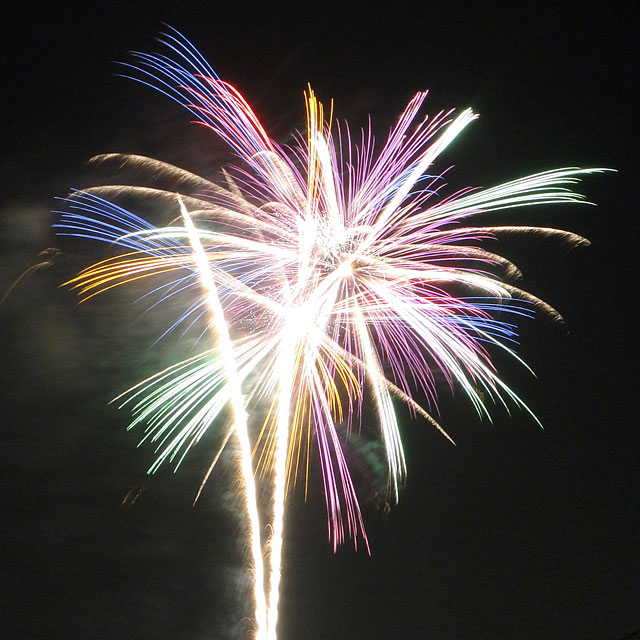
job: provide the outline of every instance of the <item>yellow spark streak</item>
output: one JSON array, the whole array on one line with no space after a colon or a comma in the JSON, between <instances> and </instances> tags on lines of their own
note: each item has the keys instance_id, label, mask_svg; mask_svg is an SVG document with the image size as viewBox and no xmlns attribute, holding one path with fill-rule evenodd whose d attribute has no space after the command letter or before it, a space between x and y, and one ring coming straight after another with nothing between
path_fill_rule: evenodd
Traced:
<instances>
[{"instance_id":1,"label":"yellow spark streak","mask_svg":"<svg viewBox=\"0 0 640 640\"><path fill-rule=\"evenodd\" d=\"M224 368L231 391L231 404L234 418L235 434L240 446L239 462L244 488L243 496L248 518L249 537L255 575L253 584L256 626L255 635L256 640L263 640L266 626L266 603L263 589L264 581L264 571L261 546L259 516L257 508L256 490L252 464L252 455L247 424L247 419L241 387L241 378L238 373L230 336L207 257L200 241L198 233L181 198L177 195L183 219L200 277L201 283L206 293L207 304L211 314L209 327L218 339L219 352L224 363Z\"/></svg>"}]
</instances>

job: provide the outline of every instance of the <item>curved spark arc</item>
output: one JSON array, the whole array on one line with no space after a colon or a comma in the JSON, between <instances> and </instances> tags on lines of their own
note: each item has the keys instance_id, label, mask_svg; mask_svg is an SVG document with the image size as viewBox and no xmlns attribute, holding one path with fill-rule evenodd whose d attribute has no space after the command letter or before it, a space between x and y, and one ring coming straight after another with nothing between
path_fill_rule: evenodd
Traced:
<instances>
[{"instance_id":1,"label":"curved spark arc","mask_svg":"<svg viewBox=\"0 0 640 640\"><path fill-rule=\"evenodd\" d=\"M339 438L356 426L364 402L371 399L376 409L389 472L388 486L395 499L407 469L392 397L443 430L411 394L416 388L433 408L438 400L433 370L440 370L450 388L460 387L480 415L490 417L487 402L511 403L531 413L524 402L497 376L488 348L497 347L518 359L507 343L515 341L515 328L498 314L530 314L534 308L559 319L557 312L539 299L503 280L520 273L511 262L476 245L486 239L519 232L558 236L576 245L586 241L569 232L531 227L464 227L462 222L481 213L525 206L585 202L569 188L582 176L604 170L567 168L547 171L484 190L464 189L444 198L442 175L427 175L432 164L476 116L469 108L454 118L452 111L417 120L427 92L418 93L409 103L376 155L371 130L362 133L361 147L352 148L349 128L338 129L338 142L311 87L306 93L307 135L296 149L284 150L269 138L254 112L236 89L218 78L194 47L174 30L161 39L171 54L134 54L136 63L126 66L133 79L151 86L177 102L229 144L245 166L226 176L227 188L156 160L131 156L106 156L101 159L169 177L194 195L180 196L181 222L157 228L105 199L127 194L176 203L176 191L111 185L71 195L62 223L66 233L114 243L128 252L89 267L70 282L86 299L119 285L159 276L174 279L153 290L163 302L173 295L194 292L195 300L171 328L193 324L209 310L214 317L225 364L211 362L208 352L167 368L124 394L136 417L130 426L147 423L145 437L158 445L153 471L166 461L181 461L228 403L245 434L247 417L261 412L267 398L271 404L254 445L258 469L272 479L271 536L267 544L268 576L255 576L257 634L276 639L283 547L285 502L289 485L296 482L302 456L306 456L305 485L308 480L308 454L311 441L316 440L326 504L329 539L335 551L347 535L368 545L357 497ZM248 436L240 445L250 511L256 506ZM254 559L261 555L257 507L250 526Z\"/></svg>"}]
</instances>

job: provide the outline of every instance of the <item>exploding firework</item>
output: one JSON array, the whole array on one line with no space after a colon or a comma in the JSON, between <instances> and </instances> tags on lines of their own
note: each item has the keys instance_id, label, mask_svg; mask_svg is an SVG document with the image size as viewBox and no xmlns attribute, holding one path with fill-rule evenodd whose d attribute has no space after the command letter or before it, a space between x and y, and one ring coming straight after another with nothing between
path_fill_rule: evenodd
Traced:
<instances>
[{"instance_id":1,"label":"exploding firework","mask_svg":"<svg viewBox=\"0 0 640 640\"><path fill-rule=\"evenodd\" d=\"M558 319L556 310L510 283L519 271L510 261L481 247L486 239L517 233L559 236L573 245L587 242L576 234L549 228L502 226L465 226L468 219L487 212L531 205L584 202L570 187L583 175L604 170L569 168L547 171L484 190L467 188L446 196L443 176L431 168L438 157L476 116L471 110L442 112L431 118L420 116L427 93L418 93L408 104L379 150L369 129L354 142L349 128L326 117L312 89L306 91L307 131L292 148L283 148L270 138L241 94L217 76L196 49L176 31L170 30L160 38L167 54L135 54L126 75L169 96L224 140L241 161L220 185L152 158L111 154L96 160L142 170L176 186L166 190L141 186L102 186L70 194L61 213L60 233L107 242L124 251L87 268L69 282L85 300L124 283L146 281L160 302L187 295L191 301L171 327L204 324L209 338L206 350L170 366L123 393L119 400L134 413L130 427L141 425L158 452L150 472L169 462L177 467L213 424L220 426L218 454L235 439L254 572L255 637L276 639L286 493L299 478L307 485L312 450L318 455L327 510L328 537L334 549L348 537L368 548L365 526L341 442L360 429L364 403L375 411L385 453L389 493L395 500L407 469L393 402L401 402L446 434L429 412L437 403L436 375L463 391L480 415L489 415L487 403L512 404L532 413L496 372L489 355L494 348L515 355L516 327L508 318L540 311ZM117 203L122 195L154 199L175 209L175 222L157 228ZM269 514L258 514L255 473L269 479L271 502ZM261 517L270 523L271 536L263 545Z\"/></svg>"}]
</instances>

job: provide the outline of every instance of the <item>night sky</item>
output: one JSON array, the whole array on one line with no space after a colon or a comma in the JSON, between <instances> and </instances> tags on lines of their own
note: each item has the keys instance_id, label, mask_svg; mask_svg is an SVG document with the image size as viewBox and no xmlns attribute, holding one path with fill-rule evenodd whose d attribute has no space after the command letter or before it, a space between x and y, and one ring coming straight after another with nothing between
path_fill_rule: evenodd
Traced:
<instances>
[{"instance_id":1,"label":"night sky","mask_svg":"<svg viewBox=\"0 0 640 640\"><path fill-rule=\"evenodd\" d=\"M117 76L115 61L127 61L129 50L158 50L153 38L166 22L185 32L220 75L242 90L274 139L285 144L304 123L303 91L308 81L324 102L334 99L336 115L358 129L371 113L374 130L381 140L415 91L429 89L428 112L472 106L480 115L439 161L453 189L471 185L489 186L534 172L565 165L613 167L618 173L590 176L577 189L599 205L521 209L500 215L500 222L562 227L590 238L592 246L570 250L556 240L508 239L493 247L522 268L522 286L559 309L566 324L523 320L520 354L538 376L498 358L506 380L538 414L545 430L516 410L511 417L496 406L494 423L479 421L463 399L443 389L440 419L458 443L456 447L399 408L410 473L397 508L383 509L384 479L376 473L381 451L350 448L373 554L346 545L334 556L327 541L321 483L313 483L307 503L299 489L288 499L280 640L441 640L617 640L640 637L640 551L637 311L638 214L636 80L638 16L611 5L600 11L564 4L496 11L486 4L427 3L430 9L409 10L404 2L334 9L330 5L225 3L64 3L65 10L24 2L2 16L2 153L0 159L0 298L0 316L2 468L2 548L0 637L30 639L240 640L246 637L246 563L230 465L221 464L195 508L191 502L209 462L213 442L204 439L178 474L144 475L154 453L149 447L135 448L140 434L124 431L129 415L107 403L119 392L191 349L176 335L151 347L168 323L162 312L151 313L125 288L78 307L74 293L57 286L105 251L94 243L56 238L50 228L57 197L105 179L85 162L95 154L114 151L150 155L217 179L228 156L223 146L165 97Z\"/></svg>"}]
</instances>

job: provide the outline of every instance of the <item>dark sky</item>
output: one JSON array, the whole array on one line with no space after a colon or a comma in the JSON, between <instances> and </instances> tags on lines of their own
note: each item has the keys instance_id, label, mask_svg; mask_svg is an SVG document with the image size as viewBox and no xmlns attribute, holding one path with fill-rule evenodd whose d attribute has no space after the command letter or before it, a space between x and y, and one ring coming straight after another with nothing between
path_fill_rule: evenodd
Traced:
<instances>
[{"instance_id":1,"label":"dark sky","mask_svg":"<svg viewBox=\"0 0 640 640\"><path fill-rule=\"evenodd\" d=\"M373 555L345 547L334 556L326 540L321 487L316 483L306 504L300 490L289 498L280 630L280 640L423 639L619 640L638 636L640 625L640 555L637 313L631 312L637 298L638 213L635 86L637 14L626 14L613 3L599 11L559 3L540 8L493 9L487 4L428 3L429 9L410 10L402 2L334 9L328 5L196 3L94 3L55 9L25 2L3 15L2 149L0 179L0 295L29 267L47 260L37 254L50 246L63 249L52 265L30 272L0 305L2 369L2 571L2 638L183 640L242 638L247 613L240 525L235 515L230 473L220 469L195 509L190 504L209 459L205 442L177 475L144 476L153 453L124 429L128 415L106 404L116 393L163 366L180 345L176 339L149 348L164 326L161 314L144 314L125 290L78 308L71 292L57 288L64 278L97 257L95 245L63 242L49 230L56 197L97 180L85 163L94 154L111 151L148 154L215 177L224 149L163 97L113 74L129 50L151 51L162 21L179 28L197 45L218 72L244 93L274 138L285 143L291 130L304 127L303 91L309 81L324 102L335 99L335 113L359 128L370 113L381 138L415 91L430 88L429 110L471 106L482 115L447 152L452 186L491 185L535 171L568 165L614 167L619 173L588 177L578 189L599 206L521 210L507 215L509 223L560 226L589 237L592 247L570 251L556 242L512 241L499 248L524 271L523 286L561 310L566 324L524 323L520 353L538 375L537 379L505 362L505 376L541 418L544 431L523 415L496 412L494 423L481 422L457 399L443 394L441 419L458 441L455 448L422 422L402 419L410 473L398 507L383 515L367 497L374 470L354 457ZM134 504L120 506L128 491L141 492Z\"/></svg>"}]
</instances>

